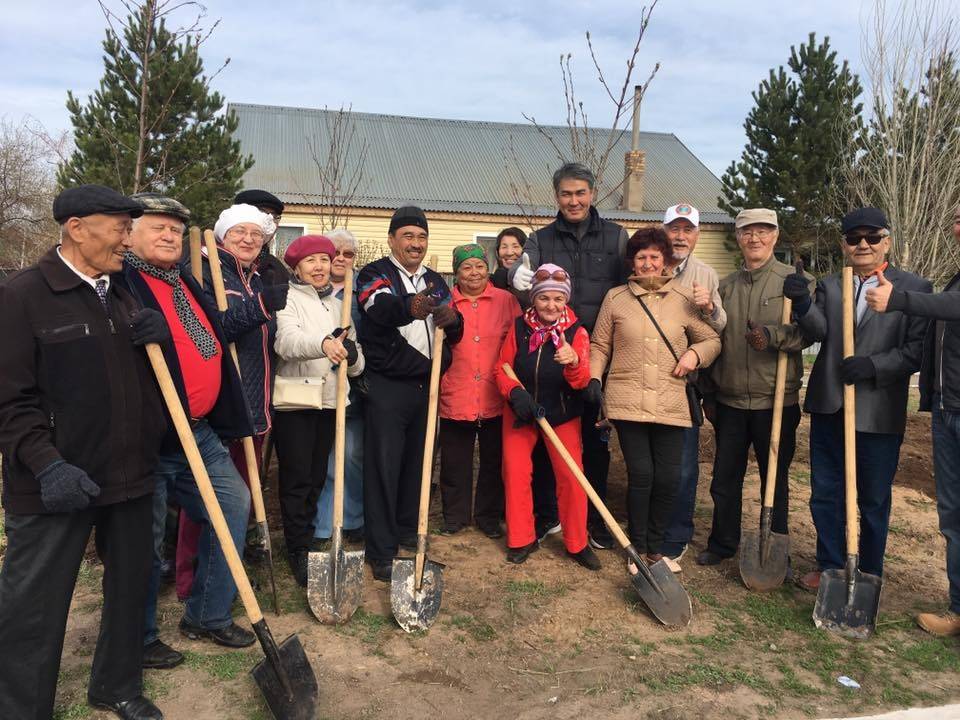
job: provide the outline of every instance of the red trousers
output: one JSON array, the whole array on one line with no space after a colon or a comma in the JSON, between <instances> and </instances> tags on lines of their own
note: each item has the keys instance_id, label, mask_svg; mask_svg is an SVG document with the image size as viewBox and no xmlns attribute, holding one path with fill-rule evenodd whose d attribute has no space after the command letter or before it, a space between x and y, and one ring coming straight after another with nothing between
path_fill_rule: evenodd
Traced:
<instances>
[{"instance_id":1,"label":"red trousers","mask_svg":"<svg viewBox=\"0 0 960 720\"><path fill-rule=\"evenodd\" d=\"M507 546L513 548L525 546L536 540L531 482L533 471L532 453L540 435L538 425L526 425L514 428L515 417L509 406L505 404L503 419L503 472L505 489L507 536ZM555 476L559 515L565 547L571 552L580 552L587 544L587 497L577 480L551 442L544 440ZM582 470L581 422L579 417L553 428L561 441Z\"/></svg>"}]
</instances>

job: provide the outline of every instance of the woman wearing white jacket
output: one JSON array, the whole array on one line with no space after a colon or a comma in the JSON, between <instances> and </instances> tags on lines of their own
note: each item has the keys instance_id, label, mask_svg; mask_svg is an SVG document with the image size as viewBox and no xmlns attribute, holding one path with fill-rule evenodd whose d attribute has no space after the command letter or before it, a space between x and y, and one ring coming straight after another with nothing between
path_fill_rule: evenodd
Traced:
<instances>
[{"instance_id":1,"label":"woman wearing white jacket","mask_svg":"<svg viewBox=\"0 0 960 720\"><path fill-rule=\"evenodd\" d=\"M364 369L364 359L352 326L345 334L340 327L341 301L334 296L330 280L330 266L336 252L333 242L323 235L307 235L296 239L285 252L284 259L293 271L287 303L277 314L277 331L274 348L278 359L274 395L274 434L279 464L279 497L288 557L294 577L301 586L306 586L307 559L314 533L313 523L317 500L324 485L329 455L334 439L337 386L336 367L341 362L348 362L348 376L358 376Z\"/></svg>"}]
</instances>

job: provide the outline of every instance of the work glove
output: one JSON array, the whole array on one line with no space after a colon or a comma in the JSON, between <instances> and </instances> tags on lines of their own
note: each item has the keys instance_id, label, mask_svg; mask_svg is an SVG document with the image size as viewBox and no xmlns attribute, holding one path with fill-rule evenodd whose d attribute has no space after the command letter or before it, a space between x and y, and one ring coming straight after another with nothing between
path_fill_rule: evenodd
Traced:
<instances>
[{"instance_id":1,"label":"work glove","mask_svg":"<svg viewBox=\"0 0 960 720\"><path fill-rule=\"evenodd\" d=\"M806 314L811 304L811 298L808 287L808 281L803 272L803 264L802 260L798 260L796 264L796 272L787 276L784 280L783 287L783 295L788 298L793 302L793 312L797 318L802 317Z\"/></svg>"},{"instance_id":2,"label":"work glove","mask_svg":"<svg viewBox=\"0 0 960 720\"><path fill-rule=\"evenodd\" d=\"M531 394L523 388L517 387L510 392L509 401L512 410L516 418L515 427L517 427L534 422L537 418L542 416L543 408L537 404Z\"/></svg>"},{"instance_id":3,"label":"work glove","mask_svg":"<svg viewBox=\"0 0 960 720\"><path fill-rule=\"evenodd\" d=\"M432 289L432 285L428 285L425 289L415 294L407 296L405 300L408 312L415 320L424 320L435 310L436 304L428 294Z\"/></svg>"},{"instance_id":4,"label":"work glove","mask_svg":"<svg viewBox=\"0 0 960 720\"><path fill-rule=\"evenodd\" d=\"M604 401L604 397L601 384L600 379L592 378L583 392L583 398L586 403L593 406L601 407Z\"/></svg>"},{"instance_id":5,"label":"work glove","mask_svg":"<svg viewBox=\"0 0 960 720\"><path fill-rule=\"evenodd\" d=\"M40 486L42 503L46 509L52 512L68 512L85 509L90 503L91 499L100 495L100 487L92 481L86 472L75 466L60 460L50 465L36 476Z\"/></svg>"},{"instance_id":6,"label":"work glove","mask_svg":"<svg viewBox=\"0 0 960 720\"><path fill-rule=\"evenodd\" d=\"M264 286L260 294L260 297L266 310L271 313L276 312L284 308L286 304L289 288L289 283L281 283L283 284L270 285Z\"/></svg>"},{"instance_id":7,"label":"work glove","mask_svg":"<svg viewBox=\"0 0 960 720\"><path fill-rule=\"evenodd\" d=\"M434 305L433 314L434 322L437 328L445 329L456 326L459 322L458 313L449 305Z\"/></svg>"},{"instance_id":8,"label":"work glove","mask_svg":"<svg viewBox=\"0 0 960 720\"><path fill-rule=\"evenodd\" d=\"M131 338L134 345L141 346L150 343L163 343L170 339L171 335L165 317L161 312L147 308L143 308L135 313L130 324L131 330Z\"/></svg>"},{"instance_id":9,"label":"work glove","mask_svg":"<svg viewBox=\"0 0 960 720\"><path fill-rule=\"evenodd\" d=\"M520 264L514 272L513 281L513 287L520 291L527 291L531 289L535 271L531 268L530 259L525 252L522 256Z\"/></svg>"},{"instance_id":10,"label":"work glove","mask_svg":"<svg viewBox=\"0 0 960 720\"><path fill-rule=\"evenodd\" d=\"M745 337L748 344L756 351L764 351L768 349L771 339L769 331L765 326L759 325L748 319L747 324L747 330Z\"/></svg>"},{"instance_id":11,"label":"work glove","mask_svg":"<svg viewBox=\"0 0 960 720\"><path fill-rule=\"evenodd\" d=\"M359 355L358 349L355 341L346 336L347 328L336 328L331 334L332 337L339 339L344 348L347 352L347 362L348 366L352 366L357 362Z\"/></svg>"},{"instance_id":12,"label":"work glove","mask_svg":"<svg viewBox=\"0 0 960 720\"><path fill-rule=\"evenodd\" d=\"M851 356L843 359L840 368L840 376L842 381L846 384L853 384L876 377L876 368L872 361L869 357L859 356Z\"/></svg>"}]
</instances>

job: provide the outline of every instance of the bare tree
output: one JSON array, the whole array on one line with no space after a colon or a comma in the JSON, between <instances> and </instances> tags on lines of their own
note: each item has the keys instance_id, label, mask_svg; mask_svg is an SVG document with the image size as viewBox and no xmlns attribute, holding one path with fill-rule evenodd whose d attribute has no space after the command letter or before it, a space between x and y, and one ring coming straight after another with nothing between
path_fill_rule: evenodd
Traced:
<instances>
[{"instance_id":1,"label":"bare tree","mask_svg":"<svg viewBox=\"0 0 960 720\"><path fill-rule=\"evenodd\" d=\"M948 232L954 211L960 201L960 77L957 64L958 50L957 27L939 0L904 0L892 6L885 0L876 0L871 16L865 22L862 57L869 93L868 107L873 111L865 131L860 137L845 171L849 205L871 205L883 208L892 223L892 259L900 266L940 284L955 271L960 255Z\"/></svg>"}]
</instances>

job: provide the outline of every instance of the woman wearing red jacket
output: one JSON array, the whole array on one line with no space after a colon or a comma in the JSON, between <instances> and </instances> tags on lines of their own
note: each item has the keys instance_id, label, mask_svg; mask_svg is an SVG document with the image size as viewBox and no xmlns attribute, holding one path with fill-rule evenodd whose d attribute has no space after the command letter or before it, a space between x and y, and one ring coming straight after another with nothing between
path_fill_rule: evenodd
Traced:
<instances>
[{"instance_id":1,"label":"woman wearing red jacket","mask_svg":"<svg viewBox=\"0 0 960 720\"><path fill-rule=\"evenodd\" d=\"M547 263L537 269L530 292L531 306L516 322L504 340L496 370L497 387L508 401L503 418L503 465L506 506L508 562L521 564L538 546L534 523L531 485L532 469L531 455L540 434L534 421L542 413L571 455L581 467L582 448L580 418L583 409L581 391L589 382L589 336L567 304L571 293L569 274L559 266ZM567 554L589 570L600 570L600 563L588 545L586 528L587 498L576 479L549 441L547 447L556 478L556 488L559 512ZM500 368L505 362L513 367L519 382L509 379Z\"/></svg>"}]
</instances>

